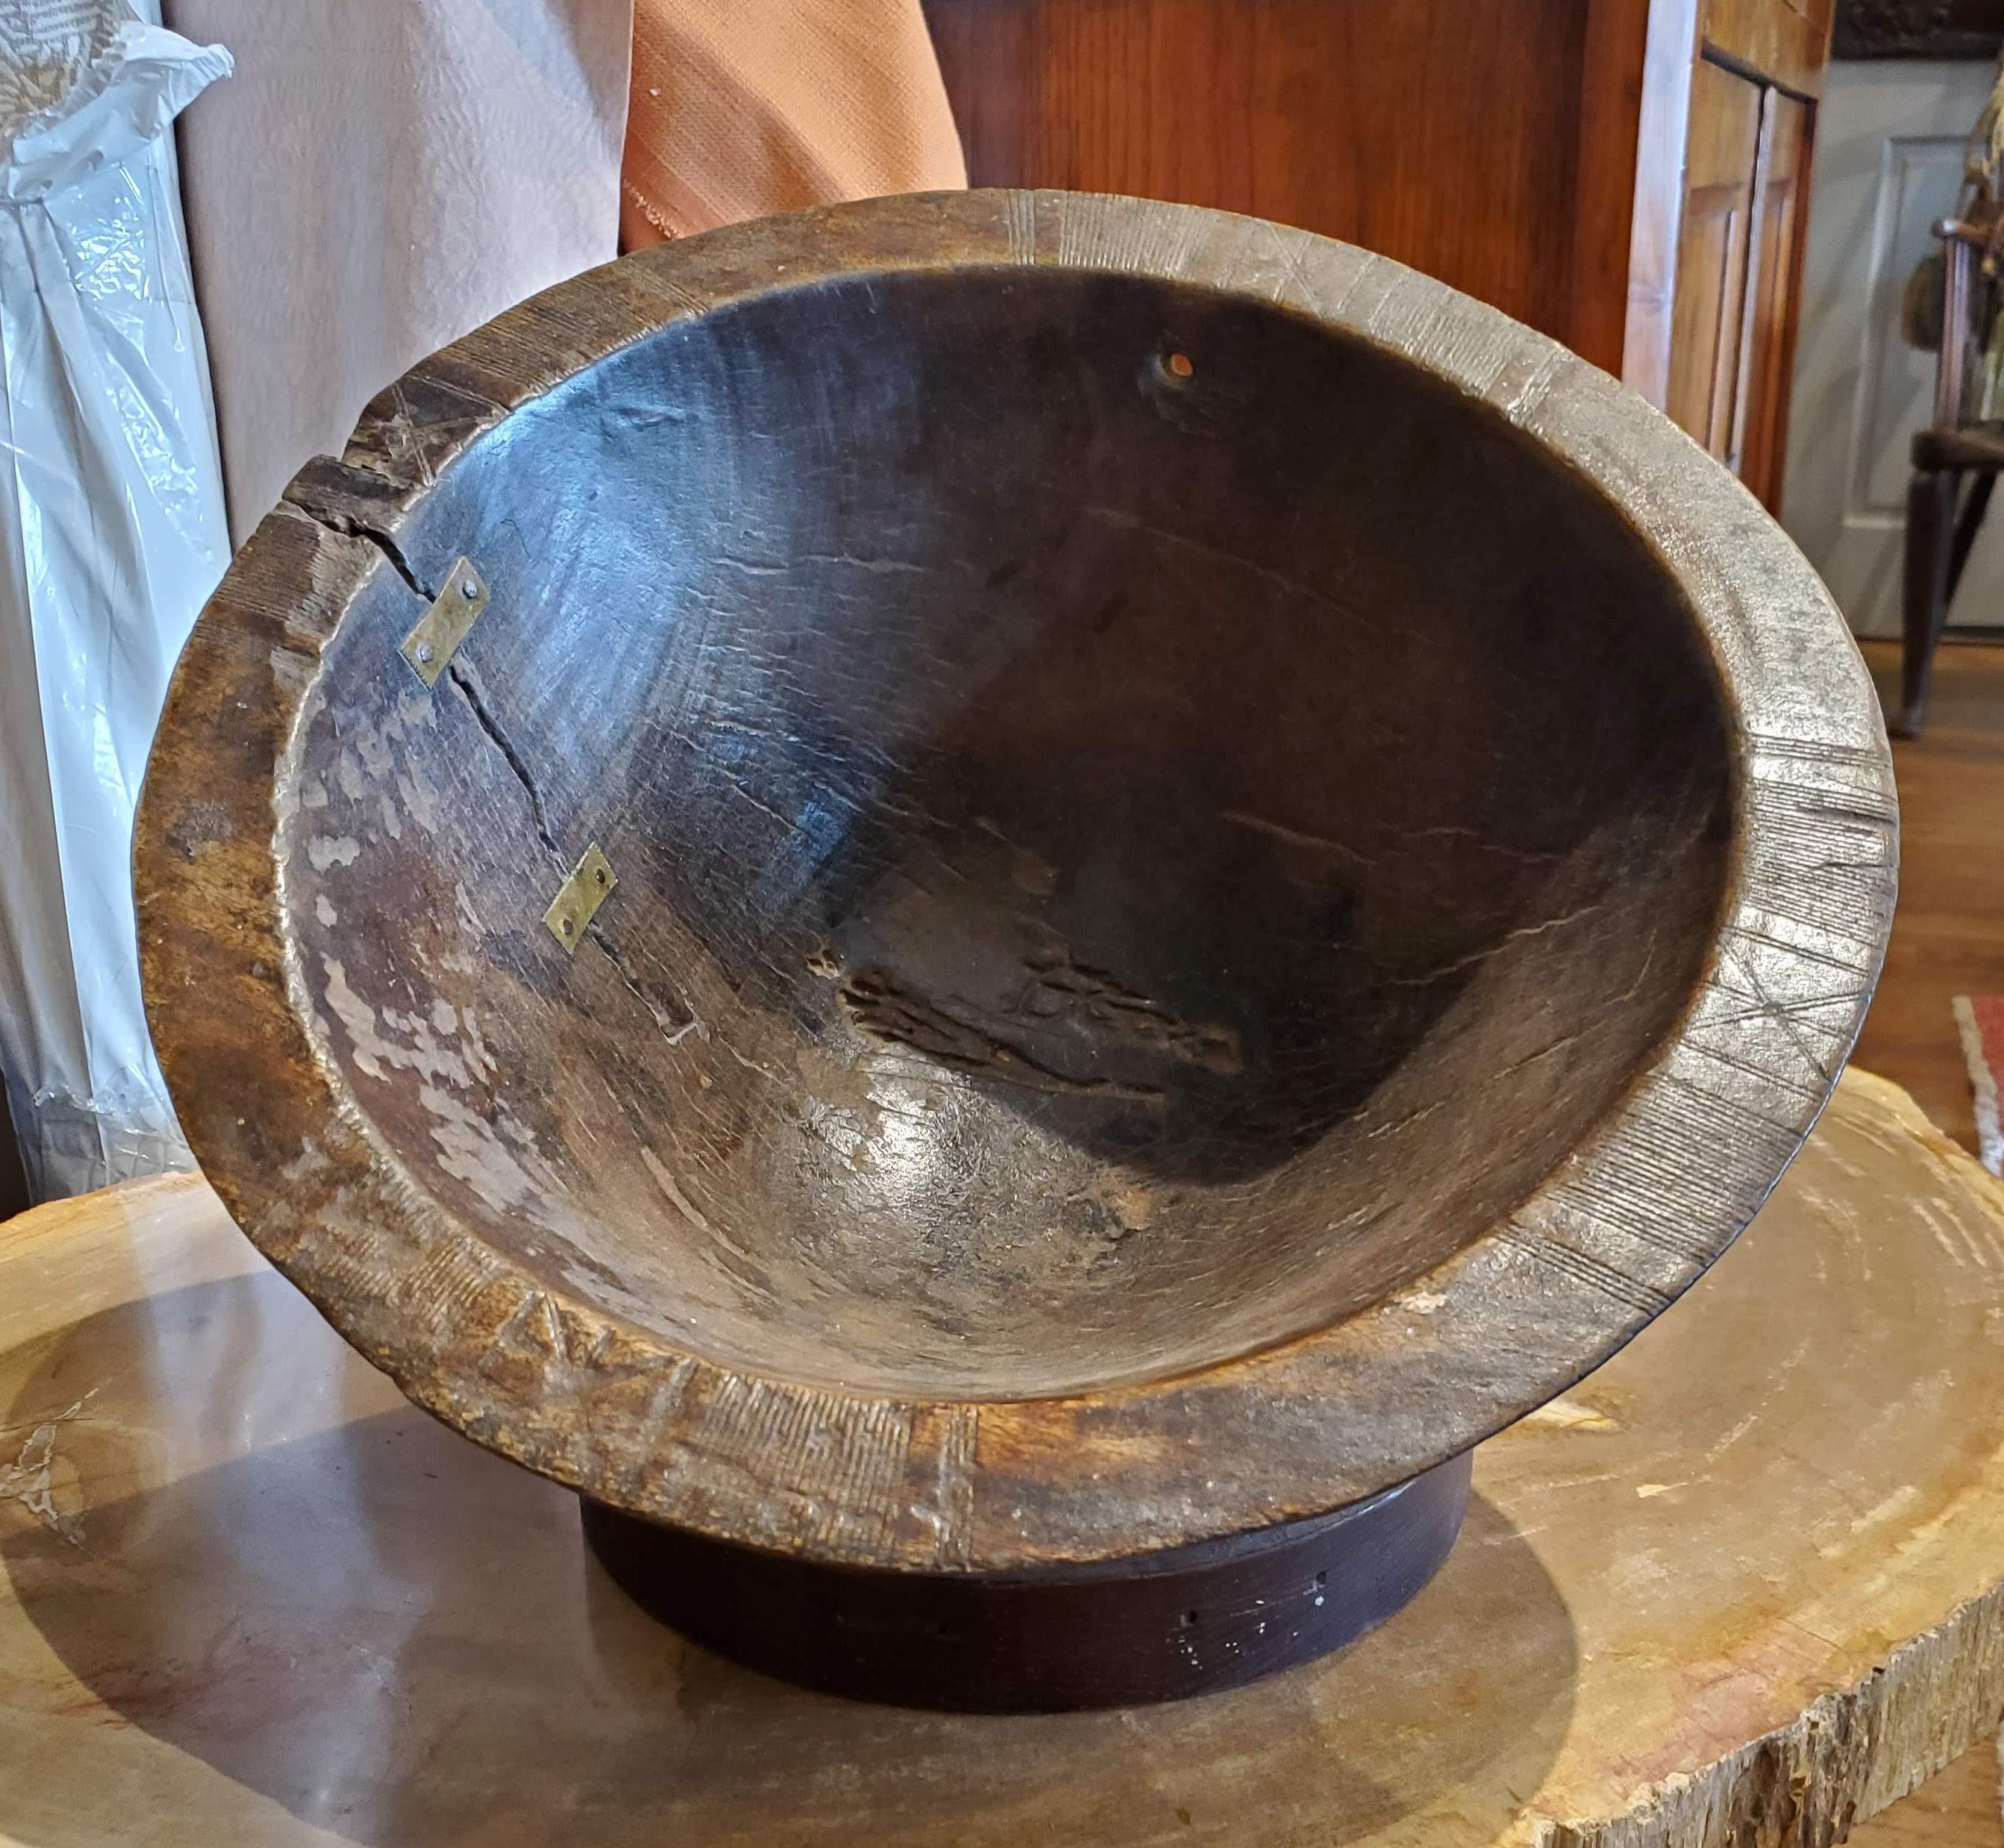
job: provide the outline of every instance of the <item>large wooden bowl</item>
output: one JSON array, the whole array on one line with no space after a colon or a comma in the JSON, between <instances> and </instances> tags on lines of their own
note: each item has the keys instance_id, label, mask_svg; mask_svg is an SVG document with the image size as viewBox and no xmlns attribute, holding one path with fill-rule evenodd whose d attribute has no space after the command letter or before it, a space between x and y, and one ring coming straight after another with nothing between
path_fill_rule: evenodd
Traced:
<instances>
[{"instance_id":1,"label":"large wooden bowl","mask_svg":"<svg viewBox=\"0 0 2004 1848\"><path fill-rule=\"evenodd\" d=\"M152 765L136 845L145 982L160 1055L202 1166L251 1237L412 1398L485 1445L685 1539L932 1581L1066 1581L1330 1514L1434 1469L1576 1380L1674 1300L1751 1216L1823 1104L1869 996L1893 900L1894 800L1880 717L1855 649L1811 570L1739 485L1638 398L1543 338L1429 280L1354 249L1255 220L1103 197L993 193L901 199L745 226L628 260L544 295L419 366L372 405L344 458L310 465L236 560L181 662Z\"/></svg>"}]
</instances>

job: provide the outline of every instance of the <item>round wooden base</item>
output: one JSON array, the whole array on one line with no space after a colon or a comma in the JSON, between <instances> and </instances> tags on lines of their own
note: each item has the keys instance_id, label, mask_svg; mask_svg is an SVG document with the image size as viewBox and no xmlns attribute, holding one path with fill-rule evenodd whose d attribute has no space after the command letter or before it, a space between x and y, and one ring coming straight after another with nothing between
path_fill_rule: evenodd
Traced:
<instances>
[{"instance_id":1,"label":"round wooden base","mask_svg":"<svg viewBox=\"0 0 2004 1848\"><path fill-rule=\"evenodd\" d=\"M1338 1654L1207 1698L1045 1717L926 1712L829 1697L744 1669L647 1617L590 1554L572 1493L482 1451L401 1399L236 1234L215 1198L191 1177L124 1187L0 1223L0 1843L60 1848L253 1843L259 1848L1796 1848L1830 1843L1996 1728L2004 1694L2004 1188L1944 1143L1893 1087L1854 1073L1755 1225L1686 1299L1594 1375L1477 1451L1466 1525L1441 1570L1405 1608Z\"/></svg>"},{"instance_id":2,"label":"round wooden base","mask_svg":"<svg viewBox=\"0 0 2004 1848\"><path fill-rule=\"evenodd\" d=\"M583 1502L586 1539L614 1580L648 1612L716 1653L763 1673L827 1692L904 1706L969 1712L1049 1712L1158 1703L1238 1686L1333 1651L1376 1626L1414 1597L1446 1559L1466 1511L1473 1456L1465 1454L1377 1497L1326 1516L1146 1556L1020 1576L916 1574L838 1568L731 1545Z\"/></svg>"}]
</instances>

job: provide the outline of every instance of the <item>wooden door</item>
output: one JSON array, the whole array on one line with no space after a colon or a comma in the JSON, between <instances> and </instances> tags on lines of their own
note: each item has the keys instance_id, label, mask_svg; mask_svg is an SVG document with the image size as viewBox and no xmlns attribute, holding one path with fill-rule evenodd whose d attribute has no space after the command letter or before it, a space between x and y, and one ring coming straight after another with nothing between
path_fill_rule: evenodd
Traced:
<instances>
[{"instance_id":1,"label":"wooden door","mask_svg":"<svg viewBox=\"0 0 2004 1848\"><path fill-rule=\"evenodd\" d=\"M1734 464L1749 487L1771 510L1778 513L1786 439L1786 415L1793 365L1805 215L1803 192L1811 111L1806 103L1772 89L1765 92L1750 243L1754 261L1744 348L1747 373Z\"/></svg>"},{"instance_id":2,"label":"wooden door","mask_svg":"<svg viewBox=\"0 0 2004 1848\"><path fill-rule=\"evenodd\" d=\"M1722 460L1732 461L1739 409L1756 177L1761 144L1763 86L1702 58L1693 69L1684 188L1673 304L1670 363L1666 409L1673 418Z\"/></svg>"},{"instance_id":3,"label":"wooden door","mask_svg":"<svg viewBox=\"0 0 2004 1848\"><path fill-rule=\"evenodd\" d=\"M1995 68L1978 60L1950 62L1868 60L1835 64L1817 113L1813 163L1803 217L1804 271L1784 510L1785 523L1861 635L1895 637L1900 633L1903 542L1911 434L1932 416L1934 357L1908 347L1900 334L1901 296L1915 264L1936 247L1930 226L1956 209L1966 138L1988 93ZM2004 522L1993 513L1972 551L1957 600L1957 621L2004 618Z\"/></svg>"}]
</instances>

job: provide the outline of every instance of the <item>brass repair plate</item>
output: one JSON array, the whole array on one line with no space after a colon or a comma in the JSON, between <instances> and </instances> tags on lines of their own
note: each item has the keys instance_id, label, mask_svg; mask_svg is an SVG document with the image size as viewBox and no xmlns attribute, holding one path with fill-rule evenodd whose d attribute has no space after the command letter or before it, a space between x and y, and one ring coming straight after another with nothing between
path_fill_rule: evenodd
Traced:
<instances>
[{"instance_id":1,"label":"brass repair plate","mask_svg":"<svg viewBox=\"0 0 2004 1848\"><path fill-rule=\"evenodd\" d=\"M443 590L405 637L401 646L401 653L427 687L433 687L488 604L489 594L482 579L464 555L454 564Z\"/></svg>"},{"instance_id":2,"label":"brass repair plate","mask_svg":"<svg viewBox=\"0 0 2004 1848\"><path fill-rule=\"evenodd\" d=\"M574 953L587 926L618 881L608 859L596 842L589 846L549 905L543 918L546 926L568 953Z\"/></svg>"}]
</instances>

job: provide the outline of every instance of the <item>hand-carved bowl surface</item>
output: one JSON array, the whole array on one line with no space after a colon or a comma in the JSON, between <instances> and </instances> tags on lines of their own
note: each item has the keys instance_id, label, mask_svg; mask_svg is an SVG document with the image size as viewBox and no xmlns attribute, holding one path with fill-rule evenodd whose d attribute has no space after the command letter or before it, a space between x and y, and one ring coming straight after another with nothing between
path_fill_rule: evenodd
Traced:
<instances>
[{"instance_id":1,"label":"hand-carved bowl surface","mask_svg":"<svg viewBox=\"0 0 2004 1848\"><path fill-rule=\"evenodd\" d=\"M1890 913L1895 846L1891 776L1869 684L1810 569L1736 483L1639 401L1540 337L1433 282L1343 245L1226 215L1095 197L983 194L875 202L696 238L568 283L428 361L372 405L344 460L309 467L236 562L181 664L150 774L137 852L152 1025L190 1137L246 1230L411 1395L479 1440L614 1507L813 1559L1004 1571L1142 1552L1340 1507L1449 1458L1570 1383L1672 1300L1750 1216L1823 1103L1868 998ZM545 912L590 846L611 869L597 912L563 941ZM415 670L405 639L465 583L478 619Z\"/></svg>"}]
</instances>

